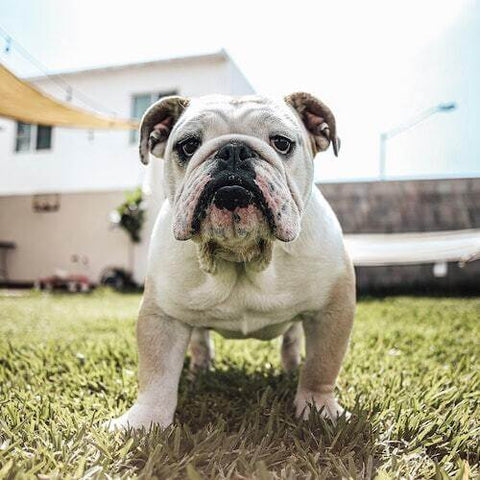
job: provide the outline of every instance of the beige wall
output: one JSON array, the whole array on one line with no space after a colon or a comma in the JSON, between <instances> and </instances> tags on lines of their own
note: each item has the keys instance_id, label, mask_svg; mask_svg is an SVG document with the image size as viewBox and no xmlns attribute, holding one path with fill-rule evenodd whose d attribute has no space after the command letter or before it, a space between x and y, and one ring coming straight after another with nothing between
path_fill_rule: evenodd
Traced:
<instances>
[{"instance_id":1,"label":"beige wall","mask_svg":"<svg viewBox=\"0 0 480 480\"><path fill-rule=\"evenodd\" d=\"M14 241L18 247L13 251L9 251L7 259L10 281L31 281L41 276L51 275L58 268L74 273L86 272L92 281L98 282L101 270L108 265L128 267L130 245L127 235L121 230L112 228L109 221L109 213L124 200L124 192L95 192L79 194L60 194L60 209L56 212L33 212L31 195L0 197L0 241ZM70 258L75 254L88 258L88 267L72 263Z\"/></svg>"}]
</instances>

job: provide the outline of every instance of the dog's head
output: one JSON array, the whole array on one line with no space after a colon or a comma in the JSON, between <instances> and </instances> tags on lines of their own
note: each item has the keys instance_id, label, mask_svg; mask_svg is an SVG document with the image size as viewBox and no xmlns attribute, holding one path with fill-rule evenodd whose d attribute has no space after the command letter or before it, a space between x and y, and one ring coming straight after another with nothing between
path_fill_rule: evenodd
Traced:
<instances>
[{"instance_id":1,"label":"dog's head","mask_svg":"<svg viewBox=\"0 0 480 480\"><path fill-rule=\"evenodd\" d=\"M254 95L237 98L223 96L209 96L193 99L175 96L163 98L148 109L140 124L140 156L143 163L148 163L149 153L165 159L166 192L174 211L173 234L178 241L192 239L199 244L200 262L203 269L210 272L215 270L216 258L237 262L249 262L261 269L269 264L272 242L276 239L285 242L293 241L299 234L301 217L312 188L313 172L313 158L318 151L326 150L331 142L336 156L339 148L334 116L327 106L311 95L304 93L293 93L280 102Z\"/></svg>"}]
</instances>

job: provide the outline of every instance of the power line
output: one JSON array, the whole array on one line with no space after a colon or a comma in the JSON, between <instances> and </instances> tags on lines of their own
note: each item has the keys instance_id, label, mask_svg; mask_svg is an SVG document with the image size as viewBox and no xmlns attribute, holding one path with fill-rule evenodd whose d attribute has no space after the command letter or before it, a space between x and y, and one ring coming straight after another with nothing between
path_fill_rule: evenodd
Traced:
<instances>
[{"instance_id":1,"label":"power line","mask_svg":"<svg viewBox=\"0 0 480 480\"><path fill-rule=\"evenodd\" d=\"M8 33L4 28L0 26L0 35L4 38L6 43L5 50L6 54L10 53L13 48L25 59L33 65L47 78L54 83L65 92L67 101L71 101L74 96L82 102L98 112L108 113L116 117L117 113L86 95L78 89L73 87L63 76L57 74L53 76L48 71L47 67L45 66L34 56Z\"/></svg>"}]
</instances>

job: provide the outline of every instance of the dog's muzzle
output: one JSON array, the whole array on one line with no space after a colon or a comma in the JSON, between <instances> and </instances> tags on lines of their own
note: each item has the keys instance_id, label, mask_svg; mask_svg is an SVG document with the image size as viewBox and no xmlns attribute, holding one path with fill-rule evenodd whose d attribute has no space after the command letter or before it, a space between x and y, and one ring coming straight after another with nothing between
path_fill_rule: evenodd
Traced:
<instances>
[{"instance_id":1,"label":"dog's muzzle","mask_svg":"<svg viewBox=\"0 0 480 480\"><path fill-rule=\"evenodd\" d=\"M209 206L213 205L218 209L233 212L238 208L245 208L254 204L263 214L273 229L273 216L267 205L263 195L255 180L256 175L253 163L258 157L254 150L242 142L229 142L221 147L214 157L215 167L211 175L211 179L204 189L195 208L192 225L192 234L200 232L201 223L205 218Z\"/></svg>"},{"instance_id":2,"label":"dog's muzzle","mask_svg":"<svg viewBox=\"0 0 480 480\"><path fill-rule=\"evenodd\" d=\"M173 225L174 236L178 240L186 240L193 238L197 240L236 243L240 241L255 242L260 238L268 240L275 238L287 242L295 239L300 229L300 214L287 182L280 172L274 169L270 161L247 143L239 140L229 140L192 172L180 194L175 201L175 215Z\"/></svg>"}]
</instances>

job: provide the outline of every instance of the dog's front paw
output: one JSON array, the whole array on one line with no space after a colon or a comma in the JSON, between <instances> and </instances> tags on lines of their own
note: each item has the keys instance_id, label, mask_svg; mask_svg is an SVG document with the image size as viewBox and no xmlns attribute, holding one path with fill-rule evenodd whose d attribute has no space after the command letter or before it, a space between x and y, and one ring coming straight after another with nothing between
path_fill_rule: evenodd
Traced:
<instances>
[{"instance_id":1,"label":"dog's front paw","mask_svg":"<svg viewBox=\"0 0 480 480\"><path fill-rule=\"evenodd\" d=\"M298 391L295 399L296 413L297 417L300 417L306 420L309 416L312 405L316 410L321 411L322 416L330 419L334 422L336 422L340 416L345 415L346 418L350 418L350 413L341 407L335 398L333 393L322 393L307 391Z\"/></svg>"},{"instance_id":2,"label":"dog's front paw","mask_svg":"<svg viewBox=\"0 0 480 480\"><path fill-rule=\"evenodd\" d=\"M158 425L162 428L168 427L172 422L174 418L167 418L156 410L144 405L134 404L129 410L119 417L106 422L104 425L110 431L134 429L136 430L143 429L148 430L154 425Z\"/></svg>"}]
</instances>

